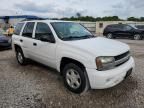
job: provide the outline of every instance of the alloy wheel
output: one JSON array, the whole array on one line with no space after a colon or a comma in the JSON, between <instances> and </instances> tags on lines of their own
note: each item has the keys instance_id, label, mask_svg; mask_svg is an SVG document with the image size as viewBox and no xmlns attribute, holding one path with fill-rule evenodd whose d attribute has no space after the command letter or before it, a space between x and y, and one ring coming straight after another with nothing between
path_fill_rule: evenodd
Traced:
<instances>
[{"instance_id":1,"label":"alloy wheel","mask_svg":"<svg viewBox=\"0 0 144 108\"><path fill-rule=\"evenodd\" d=\"M71 88L76 89L80 87L81 83L81 79L79 74L76 70L72 69L68 69L70 70L67 70L66 75L66 80L68 84Z\"/></svg>"},{"instance_id":2,"label":"alloy wheel","mask_svg":"<svg viewBox=\"0 0 144 108\"><path fill-rule=\"evenodd\" d=\"M134 39L136 40L140 40L141 36L139 34L135 34L137 35L134 35Z\"/></svg>"},{"instance_id":3,"label":"alloy wheel","mask_svg":"<svg viewBox=\"0 0 144 108\"><path fill-rule=\"evenodd\" d=\"M23 57L21 53L19 52L18 51L17 57L19 62L22 63L23 63Z\"/></svg>"},{"instance_id":4,"label":"alloy wheel","mask_svg":"<svg viewBox=\"0 0 144 108\"><path fill-rule=\"evenodd\" d=\"M107 38L112 39L113 36L110 32L107 36Z\"/></svg>"}]
</instances>

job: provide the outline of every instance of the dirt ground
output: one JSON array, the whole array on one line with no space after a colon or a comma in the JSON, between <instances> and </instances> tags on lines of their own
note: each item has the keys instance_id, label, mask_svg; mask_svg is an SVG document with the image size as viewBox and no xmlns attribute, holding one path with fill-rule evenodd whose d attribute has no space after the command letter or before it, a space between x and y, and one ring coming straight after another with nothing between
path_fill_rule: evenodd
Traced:
<instances>
[{"instance_id":1,"label":"dirt ground","mask_svg":"<svg viewBox=\"0 0 144 108\"><path fill-rule=\"evenodd\" d=\"M77 108L75 107L84 108L144 108L144 41L124 40L118 40L127 43L131 46L132 54L134 56L136 64L136 72L134 73L127 79L120 84L112 88L104 90L91 90L86 93L82 95L77 95L72 93L65 88L63 84L63 81L60 75L55 71L54 70L37 63L33 62L32 62L28 65L23 67L18 64L15 58L15 57L14 53L10 50L6 51L1 51L0 54L0 108L53 108L57 107L62 108Z\"/></svg>"}]
</instances>

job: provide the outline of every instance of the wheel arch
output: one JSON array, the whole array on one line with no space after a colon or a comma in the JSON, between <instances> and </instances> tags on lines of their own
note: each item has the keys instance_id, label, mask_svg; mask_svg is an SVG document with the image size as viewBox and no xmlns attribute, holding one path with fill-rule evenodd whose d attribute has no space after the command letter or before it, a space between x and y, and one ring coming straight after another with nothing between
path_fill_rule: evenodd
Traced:
<instances>
[{"instance_id":1,"label":"wheel arch","mask_svg":"<svg viewBox=\"0 0 144 108\"><path fill-rule=\"evenodd\" d=\"M60 62L60 72L62 75L62 72L66 64L71 63L73 63L77 65L82 69L85 70L85 68L84 64L77 60L67 57L62 57L61 61Z\"/></svg>"},{"instance_id":2,"label":"wheel arch","mask_svg":"<svg viewBox=\"0 0 144 108\"><path fill-rule=\"evenodd\" d=\"M60 74L63 75L63 70L66 64L71 63L73 63L79 66L83 71L86 78L87 87L85 88L84 92L88 90L89 89L91 89L90 83L87 72L86 73L86 68L84 64L77 60L67 57L63 57L61 60L60 65Z\"/></svg>"},{"instance_id":3,"label":"wheel arch","mask_svg":"<svg viewBox=\"0 0 144 108\"><path fill-rule=\"evenodd\" d=\"M14 44L14 49L16 52L18 48L23 49L19 46L20 45Z\"/></svg>"}]
</instances>

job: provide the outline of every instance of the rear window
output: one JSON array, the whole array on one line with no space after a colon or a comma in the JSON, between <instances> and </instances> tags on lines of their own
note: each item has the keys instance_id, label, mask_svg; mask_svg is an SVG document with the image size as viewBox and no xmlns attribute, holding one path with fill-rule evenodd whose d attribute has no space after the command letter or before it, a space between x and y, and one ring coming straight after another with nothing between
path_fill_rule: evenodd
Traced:
<instances>
[{"instance_id":1,"label":"rear window","mask_svg":"<svg viewBox=\"0 0 144 108\"><path fill-rule=\"evenodd\" d=\"M17 24L15 29L14 32L15 35L20 35L21 30L24 24L25 23L20 23L18 24Z\"/></svg>"},{"instance_id":2,"label":"rear window","mask_svg":"<svg viewBox=\"0 0 144 108\"><path fill-rule=\"evenodd\" d=\"M108 28L117 29L122 29L123 27L122 23L121 25L119 24L120 25L114 24L116 25L108 25Z\"/></svg>"},{"instance_id":3,"label":"rear window","mask_svg":"<svg viewBox=\"0 0 144 108\"><path fill-rule=\"evenodd\" d=\"M108 25L107 28L116 28L116 25Z\"/></svg>"}]
</instances>

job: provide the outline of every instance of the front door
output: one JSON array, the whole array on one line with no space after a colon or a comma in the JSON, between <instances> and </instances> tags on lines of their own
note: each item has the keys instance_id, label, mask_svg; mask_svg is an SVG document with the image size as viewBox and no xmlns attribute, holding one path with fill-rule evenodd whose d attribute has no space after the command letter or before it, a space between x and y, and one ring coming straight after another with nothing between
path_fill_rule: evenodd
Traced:
<instances>
[{"instance_id":1,"label":"front door","mask_svg":"<svg viewBox=\"0 0 144 108\"><path fill-rule=\"evenodd\" d=\"M42 22L38 22L36 26L35 31L33 46L35 47L34 50L35 56L36 54L36 59L37 61L49 66L55 68L56 66L56 43L47 42L41 41L41 39L44 35L44 37L48 36L53 37L52 31L50 29L48 25L48 24Z\"/></svg>"}]
</instances>

